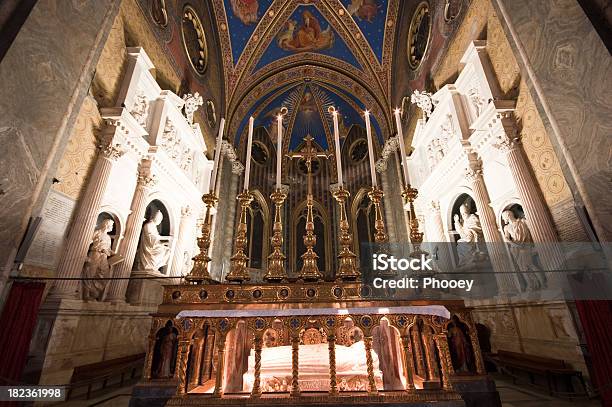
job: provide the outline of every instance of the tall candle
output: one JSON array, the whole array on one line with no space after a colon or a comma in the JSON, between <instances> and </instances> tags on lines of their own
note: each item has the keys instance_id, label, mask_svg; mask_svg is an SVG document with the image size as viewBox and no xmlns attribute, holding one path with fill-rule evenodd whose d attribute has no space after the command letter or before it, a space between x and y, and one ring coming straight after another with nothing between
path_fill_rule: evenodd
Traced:
<instances>
[{"instance_id":1,"label":"tall candle","mask_svg":"<svg viewBox=\"0 0 612 407\"><path fill-rule=\"evenodd\" d=\"M401 165L403 170L403 174L406 188L409 185L408 168L407 169L406 155L404 143L403 133L400 116L400 109L398 108L394 111L397 130L397 134L400 151L401 157Z\"/></svg>"},{"instance_id":2,"label":"tall candle","mask_svg":"<svg viewBox=\"0 0 612 407\"><path fill-rule=\"evenodd\" d=\"M367 110L364 112L365 116L365 121L367 138L368 144L369 158L371 178L373 187L377 187L377 182L375 168L374 153L372 136L371 131L370 114Z\"/></svg>"},{"instance_id":3,"label":"tall candle","mask_svg":"<svg viewBox=\"0 0 612 407\"><path fill-rule=\"evenodd\" d=\"M250 116L249 123L248 138L247 145L245 169L244 186L244 191L248 190L249 183L250 169L251 160L252 138L253 134L254 118Z\"/></svg>"},{"instance_id":4,"label":"tall candle","mask_svg":"<svg viewBox=\"0 0 612 407\"><path fill-rule=\"evenodd\" d=\"M211 175L211 178L209 182L209 193L214 193L216 185L216 181L218 169L220 158L221 147L225 123L225 119L221 118L218 136L216 141L214 157L213 167Z\"/></svg>"},{"instance_id":5,"label":"tall candle","mask_svg":"<svg viewBox=\"0 0 612 407\"><path fill-rule=\"evenodd\" d=\"M341 155L339 135L338 111L330 107L330 111L332 112L334 129L334 135L336 155L336 161L338 177L338 182L341 187L343 183L342 165L341 160Z\"/></svg>"},{"instance_id":6,"label":"tall candle","mask_svg":"<svg viewBox=\"0 0 612 407\"><path fill-rule=\"evenodd\" d=\"M281 175L282 153L282 143L283 121L282 123L283 117L281 113L277 117L277 145L276 180L276 188L278 191L281 187Z\"/></svg>"}]
</instances>

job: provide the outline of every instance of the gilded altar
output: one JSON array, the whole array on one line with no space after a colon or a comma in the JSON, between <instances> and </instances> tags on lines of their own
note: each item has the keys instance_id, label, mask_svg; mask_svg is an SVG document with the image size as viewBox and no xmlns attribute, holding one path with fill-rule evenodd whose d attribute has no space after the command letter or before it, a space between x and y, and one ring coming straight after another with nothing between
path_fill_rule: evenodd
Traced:
<instances>
[{"instance_id":1,"label":"gilded altar","mask_svg":"<svg viewBox=\"0 0 612 407\"><path fill-rule=\"evenodd\" d=\"M358 282L298 282L254 284L195 284L166 286L162 303L154 316L149 338L143 381L134 394L155 394L161 387L169 399L167 405L220 405L281 404L289 402L298 405L376 404L380 403L458 406L466 405L455 383L464 389L467 384L487 381L475 326L469 310L459 301L438 302L394 300L393 293L372 291L368 286Z\"/></svg>"}]
</instances>

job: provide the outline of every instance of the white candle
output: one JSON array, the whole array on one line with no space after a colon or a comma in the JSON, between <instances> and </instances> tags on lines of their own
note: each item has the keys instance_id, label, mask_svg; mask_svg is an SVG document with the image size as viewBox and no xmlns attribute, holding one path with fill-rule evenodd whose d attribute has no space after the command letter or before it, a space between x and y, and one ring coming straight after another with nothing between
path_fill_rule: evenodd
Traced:
<instances>
[{"instance_id":1,"label":"white candle","mask_svg":"<svg viewBox=\"0 0 612 407\"><path fill-rule=\"evenodd\" d=\"M377 184L375 168L374 153L372 136L371 131L370 114L367 110L363 113L365 114L365 121L367 138L368 144L369 156L370 170L372 182L372 187L377 187Z\"/></svg>"},{"instance_id":2,"label":"white candle","mask_svg":"<svg viewBox=\"0 0 612 407\"><path fill-rule=\"evenodd\" d=\"M396 108L394 112L397 130L398 143L399 143L401 159L401 164L403 171L404 179L406 188L409 184L409 181L407 164L406 159L407 158L405 150L404 142L403 133L400 116L400 109Z\"/></svg>"},{"instance_id":3,"label":"white candle","mask_svg":"<svg viewBox=\"0 0 612 407\"><path fill-rule=\"evenodd\" d=\"M334 129L334 135L336 154L336 161L338 177L338 182L341 187L343 183L341 155L339 135L338 112L335 108L332 112Z\"/></svg>"},{"instance_id":4,"label":"white candle","mask_svg":"<svg viewBox=\"0 0 612 407\"><path fill-rule=\"evenodd\" d=\"M216 185L216 181L219 163L220 157L221 147L224 129L225 122L225 118L221 118L218 136L216 142L213 165L210 182L209 183L209 193L214 193Z\"/></svg>"},{"instance_id":5,"label":"white candle","mask_svg":"<svg viewBox=\"0 0 612 407\"><path fill-rule=\"evenodd\" d=\"M281 185L281 175L282 153L282 143L283 121L282 123L283 117L281 113L277 117L277 152L276 175L276 189L280 191Z\"/></svg>"},{"instance_id":6,"label":"white candle","mask_svg":"<svg viewBox=\"0 0 612 407\"><path fill-rule=\"evenodd\" d=\"M250 171L251 158L252 138L253 134L254 118L250 116L249 123L248 138L247 145L245 169L244 186L244 191L248 191Z\"/></svg>"}]
</instances>

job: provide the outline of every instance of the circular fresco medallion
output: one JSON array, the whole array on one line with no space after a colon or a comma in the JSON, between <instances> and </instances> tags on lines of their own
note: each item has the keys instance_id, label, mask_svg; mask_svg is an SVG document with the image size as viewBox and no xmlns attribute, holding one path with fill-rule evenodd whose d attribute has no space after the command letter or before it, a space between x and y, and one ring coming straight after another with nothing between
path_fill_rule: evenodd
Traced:
<instances>
[{"instance_id":1,"label":"circular fresco medallion","mask_svg":"<svg viewBox=\"0 0 612 407\"><path fill-rule=\"evenodd\" d=\"M184 9L181 27L182 36L184 48L191 65L196 72L201 75L205 72L207 65L208 55L206 39L201 22L196 12L191 6L187 5Z\"/></svg>"},{"instance_id":2,"label":"circular fresco medallion","mask_svg":"<svg viewBox=\"0 0 612 407\"><path fill-rule=\"evenodd\" d=\"M430 39L432 22L428 2L422 2L417 7L414 13L410 24L407 41L407 53L409 65L413 69L417 69L420 65L427 51Z\"/></svg>"}]
</instances>

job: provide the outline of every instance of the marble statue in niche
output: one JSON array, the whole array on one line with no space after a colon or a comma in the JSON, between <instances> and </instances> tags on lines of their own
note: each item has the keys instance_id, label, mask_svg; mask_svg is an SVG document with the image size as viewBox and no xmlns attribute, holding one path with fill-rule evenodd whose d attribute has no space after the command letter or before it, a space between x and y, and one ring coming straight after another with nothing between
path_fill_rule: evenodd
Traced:
<instances>
[{"instance_id":1,"label":"marble statue in niche","mask_svg":"<svg viewBox=\"0 0 612 407\"><path fill-rule=\"evenodd\" d=\"M170 253L168 238L160 236L158 229L158 225L160 225L163 219L163 215L161 211L155 210L150 220L146 221L143 227L138 252L138 261L139 265L142 270L152 270L157 271L162 267L166 265L169 259Z\"/></svg>"},{"instance_id":2,"label":"marble statue in niche","mask_svg":"<svg viewBox=\"0 0 612 407\"><path fill-rule=\"evenodd\" d=\"M479 243L483 241L483 236L482 229L479 218L476 214L470 212L469 204L465 201L460 207L460 214L455 214L453 218L454 222L454 227L460 237L457 241L457 250L459 257L459 265L463 265L477 260L482 254L479 249Z\"/></svg>"},{"instance_id":3,"label":"marble statue in niche","mask_svg":"<svg viewBox=\"0 0 612 407\"><path fill-rule=\"evenodd\" d=\"M113 255L111 238L108 233L112 231L114 223L112 219L104 219L94 232L93 239L83 270L83 277L88 278L106 278L110 277L110 266L107 258ZM109 280L83 280L83 300L89 300L102 301Z\"/></svg>"},{"instance_id":4,"label":"marble statue in niche","mask_svg":"<svg viewBox=\"0 0 612 407\"><path fill-rule=\"evenodd\" d=\"M142 127L146 127L146 122L147 122L149 102L146 96L141 92L136 95L135 100L130 113L135 119Z\"/></svg>"},{"instance_id":5,"label":"marble statue in niche","mask_svg":"<svg viewBox=\"0 0 612 407\"><path fill-rule=\"evenodd\" d=\"M536 254L534 248L533 240L528 226L524 218L517 218L513 211L508 209L502 212L503 230L504 238L508 245L513 258L522 276L525 278L528 289L537 289L544 288L546 284L545 278L541 273L539 268L535 263L534 259Z\"/></svg>"}]
</instances>

